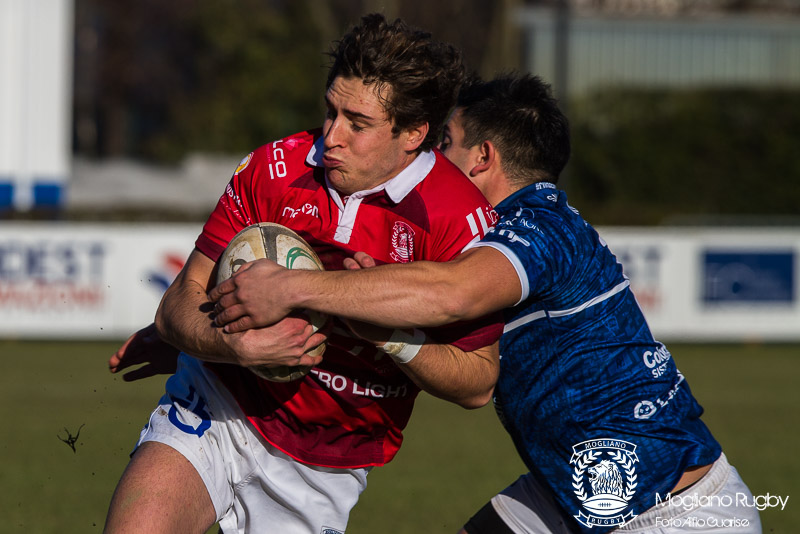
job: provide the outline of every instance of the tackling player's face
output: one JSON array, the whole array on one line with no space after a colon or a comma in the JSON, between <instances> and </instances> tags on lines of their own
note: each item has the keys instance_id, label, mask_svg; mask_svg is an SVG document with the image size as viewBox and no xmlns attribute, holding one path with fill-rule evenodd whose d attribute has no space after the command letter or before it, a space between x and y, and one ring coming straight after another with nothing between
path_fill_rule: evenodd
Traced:
<instances>
[{"instance_id":1,"label":"tackling player's face","mask_svg":"<svg viewBox=\"0 0 800 534\"><path fill-rule=\"evenodd\" d=\"M462 124L462 114L460 108L456 108L448 121L444 126L442 139L440 143L439 148L446 157L458 167L465 174L472 179L471 172L473 168L477 163L480 155L480 150L478 146L468 148L464 147L464 130Z\"/></svg>"},{"instance_id":2,"label":"tackling player's face","mask_svg":"<svg viewBox=\"0 0 800 534\"><path fill-rule=\"evenodd\" d=\"M323 124L324 146L323 161L329 181L341 193L348 195L359 191L372 189L395 176L416 158L415 150L422 141L427 130L415 129L403 131L396 135L392 134L392 125L373 85L365 85L361 79L336 77L326 93L327 113Z\"/></svg>"}]
</instances>

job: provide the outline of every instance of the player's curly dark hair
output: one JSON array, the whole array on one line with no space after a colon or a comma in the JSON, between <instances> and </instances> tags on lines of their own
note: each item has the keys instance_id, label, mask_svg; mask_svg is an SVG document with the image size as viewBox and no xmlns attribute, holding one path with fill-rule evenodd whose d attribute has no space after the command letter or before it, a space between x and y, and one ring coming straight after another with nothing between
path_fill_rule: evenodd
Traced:
<instances>
[{"instance_id":1,"label":"player's curly dark hair","mask_svg":"<svg viewBox=\"0 0 800 534\"><path fill-rule=\"evenodd\" d=\"M508 73L486 82L474 76L461 87L457 107L461 109L464 134L463 146L469 148L489 139L500 154L504 173L512 180L521 185L542 181L556 183L570 156L570 141L568 120L558 107L556 99L551 95L551 88L537 76Z\"/></svg>"},{"instance_id":2,"label":"player's curly dark hair","mask_svg":"<svg viewBox=\"0 0 800 534\"><path fill-rule=\"evenodd\" d=\"M450 44L433 40L431 34L408 25L399 18L390 24L381 14L370 14L362 17L360 25L356 26L340 40L334 43L334 47L329 54L332 59L327 81L326 88L330 87L336 77L354 77L362 79L366 85L375 85L378 95L388 97L383 102L388 115L393 122L393 134L401 131L428 122L429 131L419 150L427 150L436 145L448 113L454 105L458 90L465 77L465 72L460 51Z\"/></svg>"}]
</instances>

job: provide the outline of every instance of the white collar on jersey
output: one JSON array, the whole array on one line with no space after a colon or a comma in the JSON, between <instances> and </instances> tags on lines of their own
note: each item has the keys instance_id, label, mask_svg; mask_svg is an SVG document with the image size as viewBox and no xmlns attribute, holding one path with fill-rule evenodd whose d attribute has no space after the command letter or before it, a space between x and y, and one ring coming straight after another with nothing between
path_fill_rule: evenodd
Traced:
<instances>
[{"instance_id":1,"label":"white collar on jersey","mask_svg":"<svg viewBox=\"0 0 800 534\"><path fill-rule=\"evenodd\" d=\"M432 151L426 151L419 154L412 162L396 176L373 189L366 191L358 191L348 198L362 198L368 195L385 189L386 193L393 202L398 203L420 183L430 172L435 164L436 156ZM306 161L310 166L323 167L322 159L324 138L320 137L316 141L307 155ZM332 197L339 208L343 210L343 204L339 192L331 186L326 173L326 185Z\"/></svg>"}]
</instances>

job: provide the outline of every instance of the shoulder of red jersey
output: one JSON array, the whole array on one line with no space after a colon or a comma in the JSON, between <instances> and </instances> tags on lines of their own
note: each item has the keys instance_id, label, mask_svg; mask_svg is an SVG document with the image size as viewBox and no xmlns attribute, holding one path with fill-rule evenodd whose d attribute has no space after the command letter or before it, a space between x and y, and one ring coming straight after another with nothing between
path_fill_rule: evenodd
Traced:
<instances>
[{"instance_id":1,"label":"shoulder of red jersey","mask_svg":"<svg viewBox=\"0 0 800 534\"><path fill-rule=\"evenodd\" d=\"M445 157L437 148L433 150L436 160L435 164L428 177L433 179L427 179L422 182L428 190L427 194L433 199L439 198L439 202L465 204L471 203L478 205L491 206L481 192L458 167Z\"/></svg>"},{"instance_id":2,"label":"shoulder of red jersey","mask_svg":"<svg viewBox=\"0 0 800 534\"><path fill-rule=\"evenodd\" d=\"M438 149L434 149L436 162L429 176L420 185L420 192L424 197L432 219L440 219L455 218L459 220L466 220L473 237L482 237L496 224L498 217L493 208L480 191L459 168L444 156Z\"/></svg>"},{"instance_id":3,"label":"shoulder of red jersey","mask_svg":"<svg viewBox=\"0 0 800 534\"><path fill-rule=\"evenodd\" d=\"M321 129L314 129L301 132L261 146L243 158L234 172L234 177L249 170L252 172L255 168L266 164L266 177L273 179L280 176L286 170L280 166L290 163L296 164L305 161L313 147L316 140L321 134Z\"/></svg>"},{"instance_id":4,"label":"shoulder of red jersey","mask_svg":"<svg viewBox=\"0 0 800 534\"><path fill-rule=\"evenodd\" d=\"M224 247L237 231L256 222L260 222L265 213L270 213L270 207L282 197L298 177L310 174L315 165L310 164L306 161L321 133L321 129L304 131L261 146L243 158L235 169L216 207L205 224L203 232L195 245L205 254L214 259L218 257Z\"/></svg>"},{"instance_id":5,"label":"shoulder of red jersey","mask_svg":"<svg viewBox=\"0 0 800 534\"><path fill-rule=\"evenodd\" d=\"M261 146L246 156L237 167L228 186L228 193L245 198L249 196L260 198L278 195L296 179L312 170L318 165L314 156L315 143L321 134L321 129L304 131Z\"/></svg>"}]
</instances>

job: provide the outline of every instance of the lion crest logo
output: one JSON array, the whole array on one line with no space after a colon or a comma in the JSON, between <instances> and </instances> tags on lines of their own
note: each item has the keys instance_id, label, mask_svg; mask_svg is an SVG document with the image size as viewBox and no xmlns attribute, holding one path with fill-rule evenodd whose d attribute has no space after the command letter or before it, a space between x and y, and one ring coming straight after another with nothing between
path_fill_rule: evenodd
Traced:
<instances>
[{"instance_id":1,"label":"lion crest logo","mask_svg":"<svg viewBox=\"0 0 800 534\"><path fill-rule=\"evenodd\" d=\"M573 454L569 463L574 465L573 478L573 486L574 492L582 507L588 514L581 510L574 517L584 525L590 528L594 526L621 526L636 517L632 509L625 513L629 501L635 493L635 489L638 484L635 465L638 461L635 451L637 445L621 440L602 438L583 442L573 446ZM587 493L587 489L591 492L591 496Z\"/></svg>"},{"instance_id":2,"label":"lion crest logo","mask_svg":"<svg viewBox=\"0 0 800 534\"><path fill-rule=\"evenodd\" d=\"M622 477L616 464L609 460L602 460L597 465L593 466L588 469L590 485L594 495L603 494L612 494L621 498L623 491L623 482Z\"/></svg>"}]
</instances>

